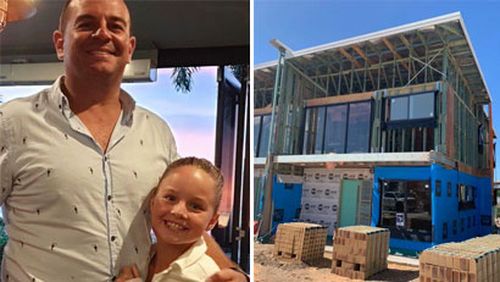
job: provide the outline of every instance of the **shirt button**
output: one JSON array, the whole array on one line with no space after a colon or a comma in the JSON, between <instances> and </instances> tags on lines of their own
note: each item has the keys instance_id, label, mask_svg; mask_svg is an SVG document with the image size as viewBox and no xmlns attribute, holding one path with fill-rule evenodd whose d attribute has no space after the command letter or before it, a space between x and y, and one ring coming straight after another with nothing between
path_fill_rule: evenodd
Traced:
<instances>
[{"instance_id":1,"label":"shirt button","mask_svg":"<svg viewBox=\"0 0 500 282\"><path fill-rule=\"evenodd\" d=\"M111 201L112 197L111 195L108 195L107 198L108 201Z\"/></svg>"},{"instance_id":2,"label":"shirt button","mask_svg":"<svg viewBox=\"0 0 500 282\"><path fill-rule=\"evenodd\" d=\"M116 240L116 236L111 236L111 241L114 242Z\"/></svg>"}]
</instances>

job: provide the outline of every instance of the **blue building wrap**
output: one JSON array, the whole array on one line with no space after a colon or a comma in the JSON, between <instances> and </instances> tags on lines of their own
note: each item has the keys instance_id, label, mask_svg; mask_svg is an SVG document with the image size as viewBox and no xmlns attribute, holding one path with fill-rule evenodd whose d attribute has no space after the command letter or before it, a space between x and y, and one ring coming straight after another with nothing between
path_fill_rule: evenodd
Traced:
<instances>
[{"instance_id":1,"label":"blue building wrap","mask_svg":"<svg viewBox=\"0 0 500 282\"><path fill-rule=\"evenodd\" d=\"M446 242L461 241L477 236L487 235L492 232L491 217L492 206L491 185L491 179L487 177L477 177L451 169L447 169L438 164L422 167L375 167L372 208L372 226L378 226L381 218L381 193L380 180L426 180L431 182L431 208L433 233L431 242L422 242L390 238L390 248L404 249L418 252L432 246ZM475 187L474 205L463 208L459 207L458 185L465 185ZM441 181L440 193L436 193L436 181Z\"/></svg>"},{"instance_id":2,"label":"blue building wrap","mask_svg":"<svg viewBox=\"0 0 500 282\"><path fill-rule=\"evenodd\" d=\"M292 222L297 221L300 215L301 202L302 190L302 184L296 184L282 183L277 181L277 177L275 175L273 178L273 220L272 227L273 233L275 232L278 224L285 222Z\"/></svg>"}]
</instances>

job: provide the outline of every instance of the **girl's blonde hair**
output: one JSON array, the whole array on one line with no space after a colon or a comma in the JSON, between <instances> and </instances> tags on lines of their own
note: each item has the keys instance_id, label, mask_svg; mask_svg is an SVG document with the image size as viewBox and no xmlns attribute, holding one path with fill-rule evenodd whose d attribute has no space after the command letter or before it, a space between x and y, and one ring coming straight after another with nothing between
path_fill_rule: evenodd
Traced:
<instances>
[{"instance_id":1,"label":"girl's blonde hair","mask_svg":"<svg viewBox=\"0 0 500 282\"><path fill-rule=\"evenodd\" d=\"M203 158L191 157L184 157L186 158L181 158L175 161L169 165L163 174L157 187L152 190L150 199L154 198L158 190L158 187L161 183L171 172L177 168L185 166L193 166L203 171L213 178L212 179L216 182L215 188L215 196L214 211L217 212L222 197L224 181L223 175L219 169L209 161Z\"/></svg>"}]
</instances>

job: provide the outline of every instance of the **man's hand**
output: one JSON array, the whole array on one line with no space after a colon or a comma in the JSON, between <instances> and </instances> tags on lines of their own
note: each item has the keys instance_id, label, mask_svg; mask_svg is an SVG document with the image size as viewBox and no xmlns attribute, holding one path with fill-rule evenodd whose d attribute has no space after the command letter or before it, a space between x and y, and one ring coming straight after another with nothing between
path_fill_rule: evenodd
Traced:
<instances>
[{"instance_id":1,"label":"man's hand","mask_svg":"<svg viewBox=\"0 0 500 282\"><path fill-rule=\"evenodd\" d=\"M135 278L140 278L141 277L138 269L136 265L135 264L131 266L126 266L121 269L119 274L117 278L116 277L115 282L125 282ZM143 281L141 280L131 280L134 281Z\"/></svg>"},{"instance_id":2,"label":"man's hand","mask_svg":"<svg viewBox=\"0 0 500 282\"><path fill-rule=\"evenodd\" d=\"M245 275L241 272L239 272L235 270L227 268L228 269L223 269L220 271L216 273L207 279L206 282L244 282L249 281Z\"/></svg>"}]
</instances>

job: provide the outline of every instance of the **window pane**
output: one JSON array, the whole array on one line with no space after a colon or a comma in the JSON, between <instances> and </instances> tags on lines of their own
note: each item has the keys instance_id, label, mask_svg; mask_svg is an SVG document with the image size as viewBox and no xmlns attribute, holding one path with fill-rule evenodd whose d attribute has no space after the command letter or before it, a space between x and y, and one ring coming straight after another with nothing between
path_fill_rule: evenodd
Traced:
<instances>
[{"instance_id":1,"label":"window pane","mask_svg":"<svg viewBox=\"0 0 500 282\"><path fill-rule=\"evenodd\" d=\"M261 116L255 116L254 119L254 154L256 157L258 152L257 152L259 140L259 132L261 124Z\"/></svg>"},{"instance_id":2,"label":"window pane","mask_svg":"<svg viewBox=\"0 0 500 282\"><path fill-rule=\"evenodd\" d=\"M260 146L259 145L259 150L258 157L265 157L267 156L269 141L270 133L270 129L271 115L264 115L262 119L262 125L261 134L259 142Z\"/></svg>"},{"instance_id":3,"label":"window pane","mask_svg":"<svg viewBox=\"0 0 500 282\"><path fill-rule=\"evenodd\" d=\"M371 115L371 102L364 102L362 103L358 103L350 104L349 117L348 130L348 134L347 153L360 152L369 152L370 121Z\"/></svg>"},{"instance_id":4,"label":"window pane","mask_svg":"<svg viewBox=\"0 0 500 282\"><path fill-rule=\"evenodd\" d=\"M316 123L315 145L314 155L315 154L321 154L323 150L323 141L324 129L325 111L325 107L320 107L322 108L317 108Z\"/></svg>"},{"instance_id":5,"label":"window pane","mask_svg":"<svg viewBox=\"0 0 500 282\"><path fill-rule=\"evenodd\" d=\"M347 105L339 105L335 106L328 106L326 116L325 141L325 153L335 152L336 153L344 153L345 147L346 124L347 118Z\"/></svg>"},{"instance_id":6,"label":"window pane","mask_svg":"<svg viewBox=\"0 0 500 282\"><path fill-rule=\"evenodd\" d=\"M434 117L434 92L429 93L410 96L410 100L409 119L415 119L430 118Z\"/></svg>"},{"instance_id":7,"label":"window pane","mask_svg":"<svg viewBox=\"0 0 500 282\"><path fill-rule=\"evenodd\" d=\"M419 241L431 241L432 227L431 194L431 189L428 181L408 181L407 200L408 211L407 216L409 220L409 231L420 235Z\"/></svg>"},{"instance_id":8,"label":"window pane","mask_svg":"<svg viewBox=\"0 0 500 282\"><path fill-rule=\"evenodd\" d=\"M432 239L431 195L428 181L388 181L380 181L382 194L382 217L381 226L390 229L391 237L408 240L430 242Z\"/></svg>"},{"instance_id":9,"label":"window pane","mask_svg":"<svg viewBox=\"0 0 500 282\"><path fill-rule=\"evenodd\" d=\"M404 120L408 119L408 96L403 97L393 98L390 101L390 119L391 121L400 120Z\"/></svg>"}]
</instances>

